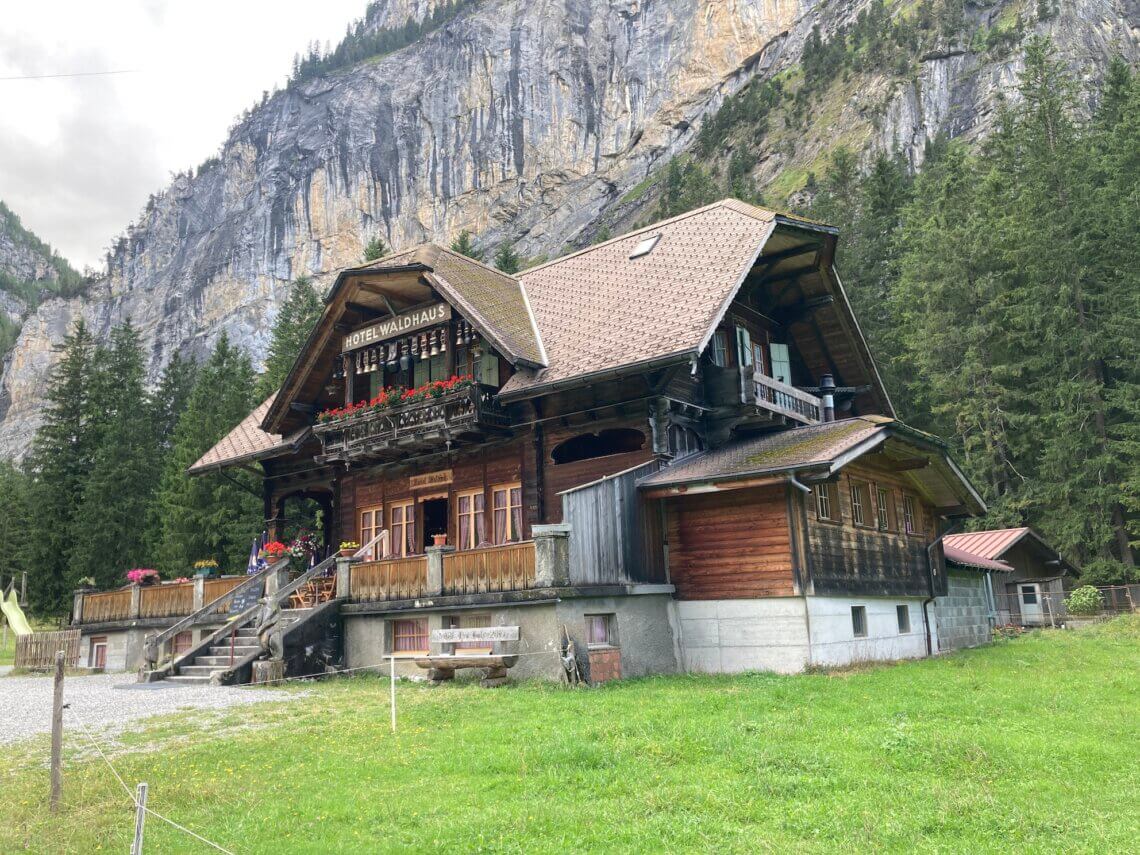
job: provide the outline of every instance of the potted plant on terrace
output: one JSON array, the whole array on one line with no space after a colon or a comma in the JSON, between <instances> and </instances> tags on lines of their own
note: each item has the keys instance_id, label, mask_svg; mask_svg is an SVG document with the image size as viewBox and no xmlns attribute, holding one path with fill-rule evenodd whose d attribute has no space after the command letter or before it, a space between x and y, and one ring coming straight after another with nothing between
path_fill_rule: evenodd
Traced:
<instances>
[{"instance_id":1,"label":"potted plant on terrace","mask_svg":"<svg viewBox=\"0 0 1140 855\"><path fill-rule=\"evenodd\" d=\"M339 555L343 558L352 558L360 548L360 544L354 541L341 541L339 548Z\"/></svg>"},{"instance_id":2,"label":"potted plant on terrace","mask_svg":"<svg viewBox=\"0 0 1140 855\"><path fill-rule=\"evenodd\" d=\"M215 559L210 558L197 561L193 563L194 576L206 578L217 575L219 565Z\"/></svg>"},{"instance_id":3,"label":"potted plant on terrace","mask_svg":"<svg viewBox=\"0 0 1140 855\"><path fill-rule=\"evenodd\" d=\"M126 575L128 581L132 584L143 586L155 584L159 581L159 575L156 570L149 568L135 568L128 571Z\"/></svg>"},{"instance_id":4,"label":"potted plant on terrace","mask_svg":"<svg viewBox=\"0 0 1140 855\"><path fill-rule=\"evenodd\" d=\"M259 552L259 557L270 563L274 563L286 557L289 553L288 547L283 543L279 541L272 541L265 544Z\"/></svg>"},{"instance_id":5,"label":"potted plant on terrace","mask_svg":"<svg viewBox=\"0 0 1140 855\"><path fill-rule=\"evenodd\" d=\"M437 547L441 547L446 545L447 537L447 533L437 533L432 535L433 539L433 544Z\"/></svg>"}]
</instances>

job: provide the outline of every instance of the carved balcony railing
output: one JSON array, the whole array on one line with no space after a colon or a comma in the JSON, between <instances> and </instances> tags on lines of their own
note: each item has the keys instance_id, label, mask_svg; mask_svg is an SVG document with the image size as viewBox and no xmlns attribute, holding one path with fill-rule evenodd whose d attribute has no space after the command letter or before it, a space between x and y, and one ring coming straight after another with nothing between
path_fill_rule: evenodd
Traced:
<instances>
[{"instance_id":1,"label":"carved balcony railing","mask_svg":"<svg viewBox=\"0 0 1140 855\"><path fill-rule=\"evenodd\" d=\"M475 385L439 397L379 410L367 410L314 426L314 433L320 438L323 448L322 458L326 461L344 461L402 455L407 451L426 450L451 442L478 441L491 432L507 430L510 426L510 417L498 401L495 386Z\"/></svg>"},{"instance_id":2,"label":"carved balcony railing","mask_svg":"<svg viewBox=\"0 0 1140 855\"><path fill-rule=\"evenodd\" d=\"M753 373L752 378L753 400L748 402L804 424L816 424L822 420L822 402L820 398L760 373Z\"/></svg>"}]
</instances>

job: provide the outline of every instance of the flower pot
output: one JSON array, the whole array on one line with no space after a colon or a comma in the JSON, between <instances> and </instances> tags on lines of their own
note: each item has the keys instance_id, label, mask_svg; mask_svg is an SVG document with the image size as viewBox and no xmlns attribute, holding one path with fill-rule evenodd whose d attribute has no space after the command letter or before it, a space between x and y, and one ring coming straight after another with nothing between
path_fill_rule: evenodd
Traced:
<instances>
[{"instance_id":1,"label":"flower pot","mask_svg":"<svg viewBox=\"0 0 1140 855\"><path fill-rule=\"evenodd\" d=\"M350 558L354 556L358 549L352 548L338 550L340 557L345 558Z\"/></svg>"},{"instance_id":2,"label":"flower pot","mask_svg":"<svg viewBox=\"0 0 1140 855\"><path fill-rule=\"evenodd\" d=\"M433 544L437 547L441 547L446 545L447 538L447 534L434 534L433 537Z\"/></svg>"}]
</instances>

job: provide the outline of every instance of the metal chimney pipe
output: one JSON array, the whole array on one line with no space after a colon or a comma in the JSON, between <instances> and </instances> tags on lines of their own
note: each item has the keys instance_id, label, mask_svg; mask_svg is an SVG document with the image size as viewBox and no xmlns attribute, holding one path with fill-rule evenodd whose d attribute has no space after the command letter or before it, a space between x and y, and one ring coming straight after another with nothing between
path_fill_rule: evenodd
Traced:
<instances>
[{"instance_id":1,"label":"metal chimney pipe","mask_svg":"<svg viewBox=\"0 0 1140 855\"><path fill-rule=\"evenodd\" d=\"M822 402L822 420L825 422L831 422L835 420L835 408L834 395L836 387L834 377L829 373L821 376L820 383L820 391Z\"/></svg>"}]
</instances>

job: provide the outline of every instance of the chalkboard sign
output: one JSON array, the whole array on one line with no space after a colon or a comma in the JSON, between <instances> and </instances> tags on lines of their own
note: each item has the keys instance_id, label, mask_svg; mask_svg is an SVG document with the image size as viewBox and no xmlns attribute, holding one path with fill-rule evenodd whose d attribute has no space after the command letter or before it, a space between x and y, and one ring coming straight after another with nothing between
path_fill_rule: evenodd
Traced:
<instances>
[{"instance_id":1,"label":"chalkboard sign","mask_svg":"<svg viewBox=\"0 0 1140 855\"><path fill-rule=\"evenodd\" d=\"M239 591L232 599L229 609L229 614L236 616L256 604L263 594L264 580L259 582Z\"/></svg>"}]
</instances>

